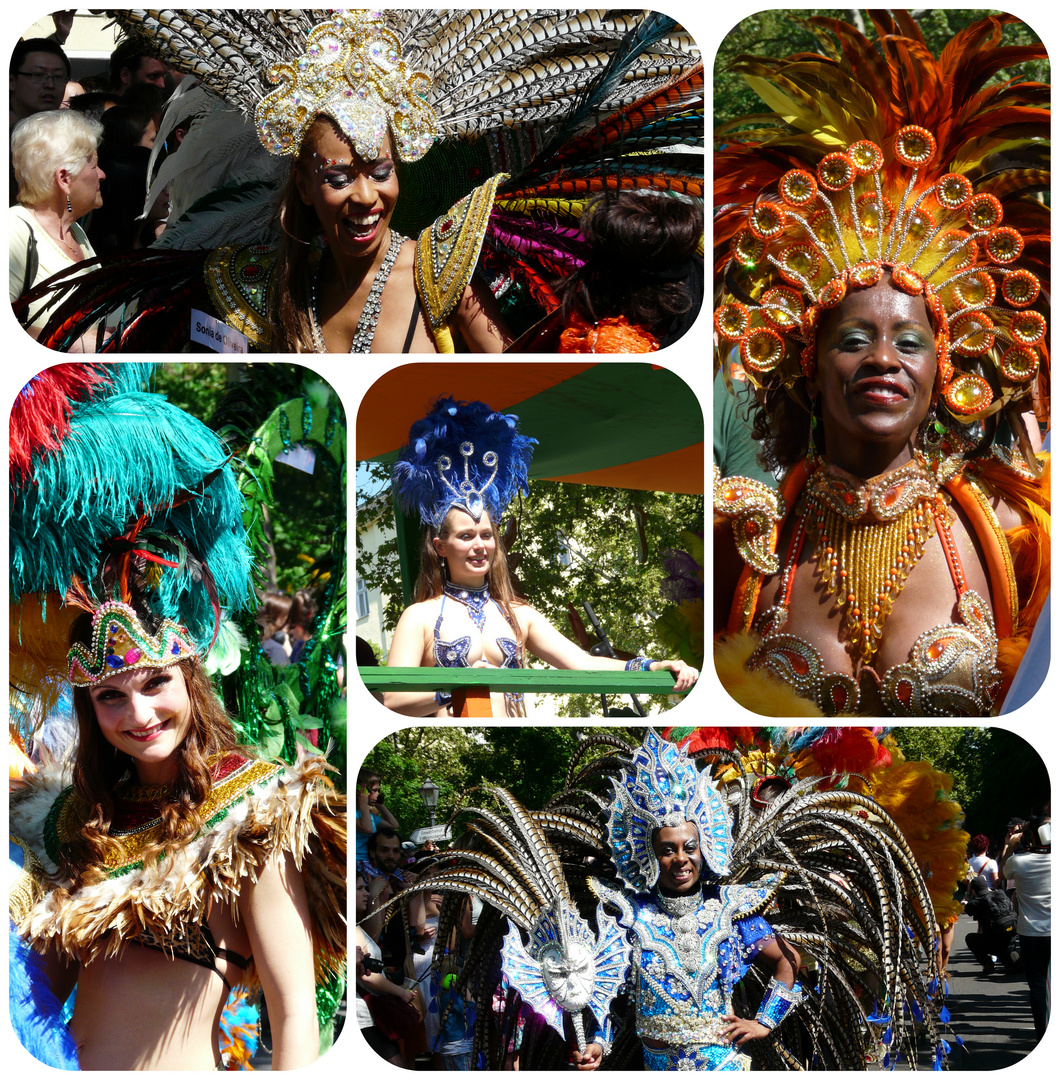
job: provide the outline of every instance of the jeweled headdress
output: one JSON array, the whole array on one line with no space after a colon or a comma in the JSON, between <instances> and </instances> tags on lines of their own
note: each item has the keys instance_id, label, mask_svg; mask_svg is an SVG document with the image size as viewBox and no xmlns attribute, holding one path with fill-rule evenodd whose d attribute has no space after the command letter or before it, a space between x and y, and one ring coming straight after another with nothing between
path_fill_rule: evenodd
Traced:
<instances>
[{"instance_id":1,"label":"jeweled headdress","mask_svg":"<svg viewBox=\"0 0 1060 1080\"><path fill-rule=\"evenodd\" d=\"M536 439L519 434L517 416L495 412L482 402L463 403L447 397L438 400L429 414L410 428L409 441L394 466L393 479L396 494L408 513L417 513L425 524L438 528L451 508L457 507L479 522L484 508L497 525L517 491L527 492L527 475Z\"/></svg>"},{"instance_id":2,"label":"jeweled headdress","mask_svg":"<svg viewBox=\"0 0 1060 1080\"><path fill-rule=\"evenodd\" d=\"M156 635L146 631L134 607L119 601L108 601L97 609L92 620L91 649L78 642L73 645L68 654L70 683L77 687L95 686L114 675L141 668L164 668L194 656L199 650L186 629L170 619L164 619Z\"/></svg>"},{"instance_id":3,"label":"jeweled headdress","mask_svg":"<svg viewBox=\"0 0 1060 1080\"><path fill-rule=\"evenodd\" d=\"M715 157L715 263L723 293L714 318L719 337L737 345L746 375L759 388L782 388L805 405L804 378L815 374L817 320L851 290L874 285L888 272L896 288L924 298L936 335L938 404L965 425L1026 400L1048 358L1042 280L1048 273L1049 210L1037 194L1048 189L1049 87L1017 77L996 85L984 85L998 70L1046 56L1042 46L1005 47L1000 38L1010 15L983 19L956 36L936 61L907 13L871 13L878 41L872 42L852 26L823 18L805 20L827 55L802 54L781 61L742 57L734 67L775 112L736 122L718 136L723 145ZM754 131L734 130L754 119Z\"/></svg>"},{"instance_id":4,"label":"jeweled headdress","mask_svg":"<svg viewBox=\"0 0 1060 1080\"><path fill-rule=\"evenodd\" d=\"M697 825L704 865L717 876L727 875L731 862L731 823L725 803L706 772L699 771L684 751L649 729L633 758L631 771L623 770L621 782L612 781L615 793L608 822L608 841L619 876L634 890L645 891L654 885L659 876L659 866L652 844L652 832L659 828L680 826L689 820Z\"/></svg>"},{"instance_id":5,"label":"jeweled headdress","mask_svg":"<svg viewBox=\"0 0 1060 1080\"><path fill-rule=\"evenodd\" d=\"M358 156L371 161L382 155L388 128L398 157L408 163L425 156L439 133L438 118L427 100L432 85L429 76L406 65L397 35L384 23L382 13L359 9L340 13L310 31L305 52L294 61L275 64L268 69L267 80L279 86L260 101L255 111L255 123L263 145L274 155L297 154L307 129L318 114L330 117L351 141Z\"/></svg>"}]
</instances>

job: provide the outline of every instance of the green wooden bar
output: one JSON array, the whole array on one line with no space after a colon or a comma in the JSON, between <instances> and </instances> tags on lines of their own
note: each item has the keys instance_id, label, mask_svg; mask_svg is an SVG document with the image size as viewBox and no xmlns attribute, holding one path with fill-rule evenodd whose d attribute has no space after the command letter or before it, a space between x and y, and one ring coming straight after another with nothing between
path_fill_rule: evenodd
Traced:
<instances>
[{"instance_id":1,"label":"green wooden bar","mask_svg":"<svg viewBox=\"0 0 1060 1080\"><path fill-rule=\"evenodd\" d=\"M418 667L411 668L359 667L358 672L369 691L426 691L451 690L458 687L487 687L496 692L529 693L649 694L673 694L674 679L670 672L584 671L580 670Z\"/></svg>"}]
</instances>

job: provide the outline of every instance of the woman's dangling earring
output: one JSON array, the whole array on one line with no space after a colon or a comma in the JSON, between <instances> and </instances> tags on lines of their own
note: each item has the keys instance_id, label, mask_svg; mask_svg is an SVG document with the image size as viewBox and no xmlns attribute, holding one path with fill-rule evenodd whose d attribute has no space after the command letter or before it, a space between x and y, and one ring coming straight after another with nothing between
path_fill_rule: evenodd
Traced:
<instances>
[{"instance_id":1,"label":"woman's dangling earring","mask_svg":"<svg viewBox=\"0 0 1060 1080\"><path fill-rule=\"evenodd\" d=\"M444 556L439 556L441 571L443 581L448 581L449 579L447 560Z\"/></svg>"},{"instance_id":2,"label":"woman's dangling earring","mask_svg":"<svg viewBox=\"0 0 1060 1080\"><path fill-rule=\"evenodd\" d=\"M811 404L808 457L813 458L819 456L820 452L820 432L821 420L818 415L820 411L820 396L814 398Z\"/></svg>"},{"instance_id":3,"label":"woman's dangling earring","mask_svg":"<svg viewBox=\"0 0 1060 1080\"><path fill-rule=\"evenodd\" d=\"M72 204L68 193L67 195L66 201L67 203L67 212L71 214L73 209Z\"/></svg>"}]
</instances>

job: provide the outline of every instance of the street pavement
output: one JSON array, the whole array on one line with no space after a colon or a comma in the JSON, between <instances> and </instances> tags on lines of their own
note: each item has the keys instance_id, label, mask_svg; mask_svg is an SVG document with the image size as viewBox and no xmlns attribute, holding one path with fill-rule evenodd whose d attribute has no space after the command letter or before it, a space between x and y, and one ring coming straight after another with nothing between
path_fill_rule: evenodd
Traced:
<instances>
[{"instance_id":1,"label":"street pavement","mask_svg":"<svg viewBox=\"0 0 1060 1080\"><path fill-rule=\"evenodd\" d=\"M950 1069L977 1070L1003 1069L1023 1060L1035 1045L1027 986L1022 970L1008 974L999 964L992 975L985 975L981 966L964 943L965 935L976 930L976 920L963 914L958 923L949 962L949 996L947 1002L951 1017L951 1031L964 1042L963 1048L950 1039L953 1048L949 1062Z\"/></svg>"}]
</instances>

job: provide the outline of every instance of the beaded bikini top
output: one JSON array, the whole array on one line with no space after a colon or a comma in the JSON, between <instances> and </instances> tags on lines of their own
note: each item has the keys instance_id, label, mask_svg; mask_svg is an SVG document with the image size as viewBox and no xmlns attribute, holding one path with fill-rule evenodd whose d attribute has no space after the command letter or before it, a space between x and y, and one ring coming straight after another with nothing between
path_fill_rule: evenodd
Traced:
<instances>
[{"instance_id":1,"label":"beaded bikini top","mask_svg":"<svg viewBox=\"0 0 1060 1080\"><path fill-rule=\"evenodd\" d=\"M485 627L485 608L490 603L496 604L489 592L488 586L477 588L459 588L446 582L434 629L434 657L436 666L449 668L470 666L468 661L472 640L471 635L464 635L451 642L442 640L440 635L446 601L449 597L466 606L473 623L481 632ZM495 640L503 655L502 668L521 668L517 642L514 638L499 637Z\"/></svg>"},{"instance_id":2,"label":"beaded bikini top","mask_svg":"<svg viewBox=\"0 0 1060 1080\"><path fill-rule=\"evenodd\" d=\"M749 670L762 670L792 686L799 695L813 701L826 716L874 712L853 676L827 670L822 654L813 644L783 630L790 610L795 569L809 531L816 533L815 559L827 592L834 594L843 614L844 634L856 659L870 665L882 634L883 623L912 568L922 555L933 524L942 546L957 596L957 621L931 628L917 638L906 661L887 670L880 680L881 709L887 716L988 716L1000 689L1001 677L997 665L997 636L990 606L976 591L968 589L950 523L950 514L935 478L921 458L890 474L856 487L824 469L813 472L806 485L807 507L796 523L783 571L777 602L757 616L753 628L762 639L746 664ZM758 572L770 572L756 531ZM752 482L736 479L722 483L723 488Z\"/></svg>"}]
</instances>

